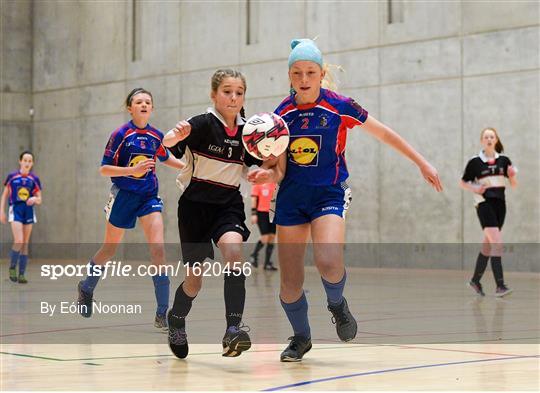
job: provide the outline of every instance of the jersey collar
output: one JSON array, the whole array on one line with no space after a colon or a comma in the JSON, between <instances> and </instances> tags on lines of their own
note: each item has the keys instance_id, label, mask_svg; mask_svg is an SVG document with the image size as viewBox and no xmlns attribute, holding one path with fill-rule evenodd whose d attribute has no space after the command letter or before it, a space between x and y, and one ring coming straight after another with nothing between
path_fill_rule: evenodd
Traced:
<instances>
[{"instance_id":1,"label":"jersey collar","mask_svg":"<svg viewBox=\"0 0 540 393\"><path fill-rule=\"evenodd\" d=\"M485 155L483 150L482 149L479 153L479 158L485 163L493 159L491 158L490 158ZM495 154L494 158L495 160L499 158L499 155L496 151Z\"/></svg>"},{"instance_id":2,"label":"jersey collar","mask_svg":"<svg viewBox=\"0 0 540 393\"><path fill-rule=\"evenodd\" d=\"M207 109L207 113L211 113L213 115L227 128L227 125L224 119L221 115L215 108L216 107L208 107ZM236 124L237 126L242 125L246 124L245 123L244 119L239 115L241 114L237 114L236 120Z\"/></svg>"},{"instance_id":3,"label":"jersey collar","mask_svg":"<svg viewBox=\"0 0 540 393\"><path fill-rule=\"evenodd\" d=\"M147 124L144 128L140 128L136 125L134 123L131 119L129 122L130 128L131 128L138 132L146 132L148 130L149 126L148 122Z\"/></svg>"}]
</instances>

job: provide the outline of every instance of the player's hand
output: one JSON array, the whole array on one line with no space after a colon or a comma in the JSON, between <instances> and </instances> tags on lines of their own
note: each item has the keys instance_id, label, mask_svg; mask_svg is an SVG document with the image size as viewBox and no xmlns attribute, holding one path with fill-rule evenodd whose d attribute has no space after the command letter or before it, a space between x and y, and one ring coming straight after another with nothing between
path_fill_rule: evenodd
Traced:
<instances>
[{"instance_id":1,"label":"player's hand","mask_svg":"<svg viewBox=\"0 0 540 393\"><path fill-rule=\"evenodd\" d=\"M421 173L424 178L437 192L441 192L443 189L437 170L430 164L426 162L425 164L420 167L420 169Z\"/></svg>"},{"instance_id":2,"label":"player's hand","mask_svg":"<svg viewBox=\"0 0 540 393\"><path fill-rule=\"evenodd\" d=\"M255 184L263 184L271 182L272 180L271 178L272 172L268 170L260 168L248 172L247 178L250 183Z\"/></svg>"},{"instance_id":3,"label":"player's hand","mask_svg":"<svg viewBox=\"0 0 540 393\"><path fill-rule=\"evenodd\" d=\"M510 165L509 167L508 165L507 171L508 177L511 178L517 175L517 170L514 166Z\"/></svg>"},{"instance_id":4,"label":"player's hand","mask_svg":"<svg viewBox=\"0 0 540 393\"><path fill-rule=\"evenodd\" d=\"M179 140L180 141L186 139L189 135L191 131L191 125L188 121L182 120L183 121L179 121L176 125L175 128L172 129L175 133Z\"/></svg>"},{"instance_id":5,"label":"player's hand","mask_svg":"<svg viewBox=\"0 0 540 393\"><path fill-rule=\"evenodd\" d=\"M138 162L135 166L131 167L132 171L131 175L135 176L140 177L144 176L147 172L151 170L155 167L155 161L149 158L148 159Z\"/></svg>"},{"instance_id":6,"label":"player's hand","mask_svg":"<svg viewBox=\"0 0 540 393\"><path fill-rule=\"evenodd\" d=\"M258 221L258 216L254 214L252 215L251 216L251 224L256 225Z\"/></svg>"},{"instance_id":7,"label":"player's hand","mask_svg":"<svg viewBox=\"0 0 540 393\"><path fill-rule=\"evenodd\" d=\"M474 192L480 195L483 195L486 189L486 186L482 184L478 184L474 186L473 191Z\"/></svg>"},{"instance_id":8,"label":"player's hand","mask_svg":"<svg viewBox=\"0 0 540 393\"><path fill-rule=\"evenodd\" d=\"M6 224L7 222L7 218L5 212L1 211L3 212L0 212L0 221L2 224Z\"/></svg>"},{"instance_id":9,"label":"player's hand","mask_svg":"<svg viewBox=\"0 0 540 393\"><path fill-rule=\"evenodd\" d=\"M31 197L27 199L26 204L28 206L33 206L35 204L36 200L36 198L35 197Z\"/></svg>"}]
</instances>

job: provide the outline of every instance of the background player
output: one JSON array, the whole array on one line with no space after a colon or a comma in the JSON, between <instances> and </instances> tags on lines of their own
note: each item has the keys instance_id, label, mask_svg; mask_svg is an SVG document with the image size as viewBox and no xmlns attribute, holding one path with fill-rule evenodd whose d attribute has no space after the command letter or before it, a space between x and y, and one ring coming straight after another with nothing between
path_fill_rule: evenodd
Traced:
<instances>
[{"instance_id":1,"label":"background player","mask_svg":"<svg viewBox=\"0 0 540 393\"><path fill-rule=\"evenodd\" d=\"M177 289L173 306L168 315L169 329L169 347L178 358L185 358L189 351L186 333L185 320L202 285L202 276L192 269L196 264L214 256L212 241L217 245L230 272L224 274L224 295L226 314L226 331L222 341L224 357L235 357L251 347L249 335L240 327L245 303L245 274L241 271L232 269L229 263L243 261L242 244L251 235L245 224L244 204L239 188L244 165L248 166L262 163L245 152L242 142L243 108L246 85L246 79L239 71L224 69L215 72L211 79L211 98L214 104L207 112L178 123L165 137L164 143L176 157L192 156L193 170L189 184L178 201L178 225L184 262L189 264L185 279Z\"/></svg>"},{"instance_id":2,"label":"background player","mask_svg":"<svg viewBox=\"0 0 540 393\"><path fill-rule=\"evenodd\" d=\"M274 246L274 240L276 231L276 227L274 223L270 221L270 216L269 212L272 198L276 187L276 183L266 183L253 185L251 195L252 208L251 211L251 223L258 225L261 236L250 256L250 261L254 267L258 267L258 258L260 250L266 245L265 256L264 270L274 271L278 269L272 264L271 257Z\"/></svg>"},{"instance_id":3,"label":"background player","mask_svg":"<svg viewBox=\"0 0 540 393\"><path fill-rule=\"evenodd\" d=\"M260 168L250 172L248 179L257 184L270 181L278 182L282 179L276 201L276 212L274 221L277 225L281 279L280 300L295 333L289 345L281 355L281 361L300 361L305 353L311 349L311 334L308 319L308 304L303 289L305 247L311 230L315 264L319 271L327 297L328 308L336 325L337 334L342 341L352 340L357 334L357 325L343 296L346 277L343 259L343 245L345 238L345 214L351 200L351 191L345 181L348 175L345 159L345 146L347 129L359 126L382 142L391 146L414 162L419 168L422 175L438 192L442 187L436 170L397 133L371 116L353 100L321 87L326 72L323 66L322 54L312 40L292 40L289 61L289 77L293 91L278 107L275 112L287 122L291 135L288 152L282 155L271 169Z\"/></svg>"},{"instance_id":4,"label":"background player","mask_svg":"<svg viewBox=\"0 0 540 393\"><path fill-rule=\"evenodd\" d=\"M138 217L150 249L150 257L153 264L162 266L165 262L162 210L163 204L158 194L158 181L155 171L156 158L172 168L182 169L184 164L169 154L162 144L163 134L148 123L153 109L153 98L150 92L142 88L136 88L131 91L126 99L125 105L133 119L113 132L105 149L100 170L100 175L111 177L112 183L111 194L105 210L107 220L104 243L90 261L92 272L87 278L79 283L78 290L79 296L78 300L82 316L91 317L93 293L99 279L103 264L112 258L127 229L134 228ZM169 279L165 273L161 272L153 277L157 307L154 325L162 330L167 328L166 317L169 295Z\"/></svg>"},{"instance_id":5,"label":"background player","mask_svg":"<svg viewBox=\"0 0 540 393\"><path fill-rule=\"evenodd\" d=\"M506 213L505 192L505 178L509 179L510 184L513 188L517 186L516 171L508 157L501 154L504 149L496 130L492 128L486 128L481 132L480 139L482 150L467 163L460 185L463 189L473 192L478 217L484 233L482 250L478 255L474 273L469 285L481 296L485 295L480 281L487 266L487 263L491 256L491 264L496 284L496 296L501 297L509 294L513 291L505 286L503 275L502 260L503 243L501 231L504 223Z\"/></svg>"},{"instance_id":6,"label":"background player","mask_svg":"<svg viewBox=\"0 0 540 393\"><path fill-rule=\"evenodd\" d=\"M42 187L39 179L31 170L34 163L34 159L33 154L29 151L24 151L20 154L19 161L20 169L9 174L4 182L5 187L3 191L0 203L0 220L3 224L10 222L13 236L13 244L10 253L10 258L9 277L12 282L27 283L25 272L28 261L28 246L33 226L37 221L34 209L34 205L40 205L42 201L41 191ZM8 198L9 202L9 216L6 220L5 207L5 203ZM17 274L17 263L19 268L18 277Z\"/></svg>"}]
</instances>

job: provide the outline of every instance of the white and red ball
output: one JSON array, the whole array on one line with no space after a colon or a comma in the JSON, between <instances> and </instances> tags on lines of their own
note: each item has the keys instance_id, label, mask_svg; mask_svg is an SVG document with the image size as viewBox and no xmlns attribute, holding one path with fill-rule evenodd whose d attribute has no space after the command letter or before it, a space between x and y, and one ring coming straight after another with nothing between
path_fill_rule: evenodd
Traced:
<instances>
[{"instance_id":1,"label":"white and red ball","mask_svg":"<svg viewBox=\"0 0 540 393\"><path fill-rule=\"evenodd\" d=\"M277 157L287 149L289 142L289 131L286 123L281 117L273 113L267 112L252 115L246 122L243 129L242 141L247 152L254 157L260 159L266 158L272 155Z\"/></svg>"}]
</instances>

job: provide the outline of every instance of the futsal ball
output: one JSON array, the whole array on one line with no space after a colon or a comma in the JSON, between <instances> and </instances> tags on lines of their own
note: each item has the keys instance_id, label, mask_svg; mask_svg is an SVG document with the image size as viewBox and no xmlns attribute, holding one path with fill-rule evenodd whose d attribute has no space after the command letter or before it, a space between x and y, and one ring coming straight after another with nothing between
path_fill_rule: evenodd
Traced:
<instances>
[{"instance_id":1,"label":"futsal ball","mask_svg":"<svg viewBox=\"0 0 540 393\"><path fill-rule=\"evenodd\" d=\"M289 142L289 131L286 123L281 117L273 113L267 112L256 114L250 117L246 122L243 129L242 141L247 152L254 157L260 159L266 158L272 155L277 157L287 149Z\"/></svg>"}]
</instances>

